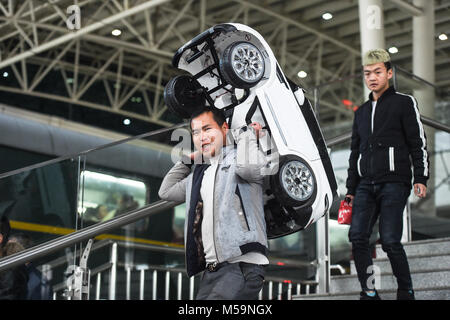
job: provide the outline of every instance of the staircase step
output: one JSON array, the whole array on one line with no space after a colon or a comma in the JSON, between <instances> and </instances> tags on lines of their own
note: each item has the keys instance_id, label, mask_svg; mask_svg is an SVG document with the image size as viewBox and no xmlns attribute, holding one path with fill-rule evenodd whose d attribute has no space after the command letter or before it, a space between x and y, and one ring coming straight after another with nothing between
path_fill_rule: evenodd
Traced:
<instances>
[{"instance_id":1,"label":"staircase step","mask_svg":"<svg viewBox=\"0 0 450 320\"><path fill-rule=\"evenodd\" d=\"M425 270L434 269L440 269L444 270L449 268L450 264L450 254L445 255L431 255L409 256L408 260L411 272L421 271ZM380 268L381 273L392 273L392 271L389 259L386 257L384 258L379 258L373 259L373 263ZM356 270L354 260L350 260L350 274L356 275Z\"/></svg>"},{"instance_id":2,"label":"staircase step","mask_svg":"<svg viewBox=\"0 0 450 320\"><path fill-rule=\"evenodd\" d=\"M415 294L416 300L450 300L450 285L449 287L429 288L423 288L415 289ZM292 298L294 300L359 300L359 291L355 291L342 294L343 293L323 294L297 295L293 295ZM396 289L394 290L377 290L382 300L396 300Z\"/></svg>"},{"instance_id":3,"label":"staircase step","mask_svg":"<svg viewBox=\"0 0 450 320\"><path fill-rule=\"evenodd\" d=\"M416 241L404 243L403 246L408 257L412 256L431 255L443 255L450 254L450 238L441 238L439 239L433 239ZM381 245L379 243L376 247L376 258L387 258L386 253L382 249Z\"/></svg>"},{"instance_id":4,"label":"staircase step","mask_svg":"<svg viewBox=\"0 0 450 320\"><path fill-rule=\"evenodd\" d=\"M411 273L414 288L438 288L450 286L450 270L432 269L428 270L423 270ZM356 275L344 275L340 276L331 276L330 293L335 293L356 292L360 290L360 285ZM397 290L397 282L395 277L390 273L381 273L380 278L380 283L379 288L383 290Z\"/></svg>"}]
</instances>

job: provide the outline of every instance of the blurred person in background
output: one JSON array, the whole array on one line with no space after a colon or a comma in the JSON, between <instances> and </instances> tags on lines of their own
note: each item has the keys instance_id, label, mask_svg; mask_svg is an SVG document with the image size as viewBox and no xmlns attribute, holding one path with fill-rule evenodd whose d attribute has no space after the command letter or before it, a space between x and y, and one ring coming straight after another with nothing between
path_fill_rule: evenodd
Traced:
<instances>
[{"instance_id":1,"label":"blurred person in background","mask_svg":"<svg viewBox=\"0 0 450 320\"><path fill-rule=\"evenodd\" d=\"M27 297L27 292L28 274L25 265L19 265L19 266L0 271L0 300L25 300ZM5 215L0 220L0 258L3 258L24 250L24 247L18 243L9 241L10 229L11 231L9 220Z\"/></svg>"},{"instance_id":2,"label":"blurred person in background","mask_svg":"<svg viewBox=\"0 0 450 320\"><path fill-rule=\"evenodd\" d=\"M53 291L48 274L43 275L41 271L38 270L32 262L27 262L25 266L28 277L27 288L27 300L53 300ZM33 243L31 237L25 234L20 233L10 235L9 243L16 243L25 249L32 247Z\"/></svg>"}]
</instances>

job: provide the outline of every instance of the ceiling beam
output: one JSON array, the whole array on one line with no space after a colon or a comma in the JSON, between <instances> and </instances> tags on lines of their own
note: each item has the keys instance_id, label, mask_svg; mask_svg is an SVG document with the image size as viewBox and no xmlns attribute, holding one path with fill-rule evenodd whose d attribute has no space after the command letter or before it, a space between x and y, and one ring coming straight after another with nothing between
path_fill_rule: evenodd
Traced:
<instances>
[{"instance_id":1,"label":"ceiling beam","mask_svg":"<svg viewBox=\"0 0 450 320\"><path fill-rule=\"evenodd\" d=\"M422 16L424 12L423 9L417 7L403 0L389 0L402 10L414 16Z\"/></svg>"},{"instance_id":2,"label":"ceiling beam","mask_svg":"<svg viewBox=\"0 0 450 320\"><path fill-rule=\"evenodd\" d=\"M76 31L70 32L53 40L35 47L5 60L0 62L0 69L22 60L50 49L72 40L88 34L115 22L135 14L142 12L142 11L171 1L172 0L153 0L151 1L145 2L132 8L126 10L114 15L93 23Z\"/></svg>"},{"instance_id":3,"label":"ceiling beam","mask_svg":"<svg viewBox=\"0 0 450 320\"><path fill-rule=\"evenodd\" d=\"M324 33L305 24L286 16L282 14L271 10L265 7L248 1L242 0L231 0L241 4L250 8L261 12L267 15L278 19L296 27L303 30L313 34L325 40L334 44L339 47L359 56L360 56L360 52L350 45L346 44L342 40L332 36Z\"/></svg>"}]
</instances>

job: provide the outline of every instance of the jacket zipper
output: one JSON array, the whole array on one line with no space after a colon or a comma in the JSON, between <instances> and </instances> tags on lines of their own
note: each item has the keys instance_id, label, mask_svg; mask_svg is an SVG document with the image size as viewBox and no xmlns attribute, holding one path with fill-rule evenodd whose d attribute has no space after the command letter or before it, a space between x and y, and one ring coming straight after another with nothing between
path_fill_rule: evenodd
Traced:
<instances>
[{"instance_id":1,"label":"jacket zipper","mask_svg":"<svg viewBox=\"0 0 450 320\"><path fill-rule=\"evenodd\" d=\"M214 177L213 196L213 205L212 209L213 227L213 239L215 254L217 262L220 263L217 253L216 243L215 232L215 217L214 213L215 209L215 190L217 175L219 164L217 164L217 165Z\"/></svg>"},{"instance_id":2,"label":"jacket zipper","mask_svg":"<svg viewBox=\"0 0 450 320\"><path fill-rule=\"evenodd\" d=\"M242 210L242 213L244 216L247 228L247 231L250 231L250 229L247 217L244 206L243 201L238 185L236 185L236 193L240 201L241 206Z\"/></svg>"},{"instance_id":3,"label":"jacket zipper","mask_svg":"<svg viewBox=\"0 0 450 320\"><path fill-rule=\"evenodd\" d=\"M374 184L374 176L373 163L373 159L374 153L372 144L370 142L369 146L370 150L370 172L369 176L371 179L371 183Z\"/></svg>"}]
</instances>

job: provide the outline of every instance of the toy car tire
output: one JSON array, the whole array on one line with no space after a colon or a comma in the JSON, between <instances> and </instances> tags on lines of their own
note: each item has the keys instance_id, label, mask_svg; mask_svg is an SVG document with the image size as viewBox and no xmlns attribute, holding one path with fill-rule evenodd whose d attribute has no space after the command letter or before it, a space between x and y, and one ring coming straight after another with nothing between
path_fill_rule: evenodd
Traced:
<instances>
[{"instance_id":1,"label":"toy car tire","mask_svg":"<svg viewBox=\"0 0 450 320\"><path fill-rule=\"evenodd\" d=\"M259 49L249 42L244 41L241 41L230 44L224 51L220 60L219 67L222 75L226 82L237 88L247 89L253 87L261 80L264 75L265 64L264 59Z\"/></svg>"},{"instance_id":2,"label":"toy car tire","mask_svg":"<svg viewBox=\"0 0 450 320\"><path fill-rule=\"evenodd\" d=\"M183 119L190 118L191 114L198 108L204 106L205 102L205 98L201 91L201 87L197 80L190 76L184 75L178 75L170 80L165 87L164 92L164 100L169 110L176 115Z\"/></svg>"},{"instance_id":3,"label":"toy car tire","mask_svg":"<svg viewBox=\"0 0 450 320\"><path fill-rule=\"evenodd\" d=\"M292 155L281 157L278 174L271 176L271 184L273 193L282 205L288 206L293 208L305 205L307 203L311 203L314 201L317 191L317 185L313 170L311 168L302 158Z\"/></svg>"}]
</instances>

